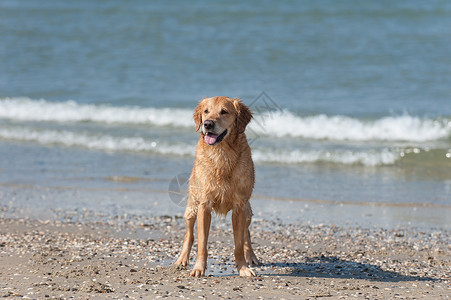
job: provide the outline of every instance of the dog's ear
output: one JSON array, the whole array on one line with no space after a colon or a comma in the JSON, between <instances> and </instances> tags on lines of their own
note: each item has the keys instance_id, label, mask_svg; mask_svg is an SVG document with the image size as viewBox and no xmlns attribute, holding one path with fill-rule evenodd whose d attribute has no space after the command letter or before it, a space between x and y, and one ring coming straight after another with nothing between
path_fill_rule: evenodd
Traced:
<instances>
[{"instance_id":1,"label":"dog's ear","mask_svg":"<svg viewBox=\"0 0 451 300\"><path fill-rule=\"evenodd\" d=\"M201 100L197 106L194 111L193 118L195 122L196 128L196 132L199 130L202 124L202 114L203 100Z\"/></svg>"},{"instance_id":2,"label":"dog's ear","mask_svg":"<svg viewBox=\"0 0 451 300\"><path fill-rule=\"evenodd\" d=\"M252 113L249 108L248 106L244 105L240 99L233 99L233 104L237 113L237 127L238 133L244 133L246 127L251 120L252 118Z\"/></svg>"}]
</instances>

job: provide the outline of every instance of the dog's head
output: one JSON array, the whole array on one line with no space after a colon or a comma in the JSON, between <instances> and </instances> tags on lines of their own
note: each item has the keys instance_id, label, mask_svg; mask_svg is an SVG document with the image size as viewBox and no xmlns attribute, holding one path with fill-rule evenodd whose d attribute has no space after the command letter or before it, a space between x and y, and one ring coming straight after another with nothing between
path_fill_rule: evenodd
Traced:
<instances>
[{"instance_id":1,"label":"dog's head","mask_svg":"<svg viewBox=\"0 0 451 300\"><path fill-rule=\"evenodd\" d=\"M216 145L232 134L239 134L244 133L246 127L252 118L252 114L249 108L239 99L231 99L227 97L213 97L203 99L196 108L193 115L196 125L196 131L201 130L205 142L210 145Z\"/></svg>"}]
</instances>

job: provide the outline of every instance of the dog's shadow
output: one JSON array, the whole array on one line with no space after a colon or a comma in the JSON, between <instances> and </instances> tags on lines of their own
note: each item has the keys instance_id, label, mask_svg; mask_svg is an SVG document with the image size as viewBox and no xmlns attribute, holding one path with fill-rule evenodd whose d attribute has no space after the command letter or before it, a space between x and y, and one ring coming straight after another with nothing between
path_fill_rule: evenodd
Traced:
<instances>
[{"instance_id":1,"label":"dog's shadow","mask_svg":"<svg viewBox=\"0 0 451 300\"><path fill-rule=\"evenodd\" d=\"M305 262L299 263L264 263L260 265L261 269L259 275L277 275L273 272L268 272L268 270L283 270L283 273L276 272L278 276L315 277L318 278L356 279L385 282L420 281L435 281L436 279L430 277L426 277L415 275L405 275L395 271L385 270L377 265L344 260L334 256L322 256L309 257L305 259Z\"/></svg>"}]
</instances>

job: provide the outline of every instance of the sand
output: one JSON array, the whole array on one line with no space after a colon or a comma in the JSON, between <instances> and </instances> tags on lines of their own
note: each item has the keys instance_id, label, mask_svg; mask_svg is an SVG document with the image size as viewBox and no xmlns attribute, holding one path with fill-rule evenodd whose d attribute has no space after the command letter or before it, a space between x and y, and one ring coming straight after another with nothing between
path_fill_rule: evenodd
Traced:
<instances>
[{"instance_id":1,"label":"sand","mask_svg":"<svg viewBox=\"0 0 451 300\"><path fill-rule=\"evenodd\" d=\"M184 221L176 217L151 217L127 216L111 218L87 216L76 221L69 214L59 213L59 217L48 220L3 217L0 222L0 297L18 297L30 299L154 299L158 298L213 299L389 299L449 299L451 294L451 232L436 230L396 229L345 227L329 225L285 224L281 221L254 220L251 231L255 251L263 265L253 268L259 276L251 278L242 278L236 275L233 260L233 240L229 220L214 218L209 243L209 255L207 277L193 278L187 276L189 270L177 270L171 266L180 251L184 232ZM191 267L195 257L195 243L191 259Z\"/></svg>"}]
</instances>

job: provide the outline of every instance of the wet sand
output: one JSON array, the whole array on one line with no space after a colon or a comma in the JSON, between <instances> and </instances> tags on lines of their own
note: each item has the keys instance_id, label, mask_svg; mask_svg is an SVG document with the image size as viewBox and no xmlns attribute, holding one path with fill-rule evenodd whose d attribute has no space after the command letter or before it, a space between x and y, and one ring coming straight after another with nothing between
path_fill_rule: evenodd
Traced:
<instances>
[{"instance_id":1,"label":"wet sand","mask_svg":"<svg viewBox=\"0 0 451 300\"><path fill-rule=\"evenodd\" d=\"M70 214L61 211L56 219L45 220L3 217L0 222L0 296L36 299L87 299L125 299L185 298L264 299L449 299L451 294L451 236L448 230L397 229L365 228L356 226L342 227L330 225L289 224L257 218L253 222L251 231L255 252L263 265L254 268L259 276L252 278L241 278L236 275L233 260L233 239L229 220L214 218L209 243L209 255L207 276L203 278L192 278L187 276L188 270L177 270L171 266L180 251L184 232L184 221L177 217L148 217L130 216L106 218L85 212L84 221L74 221ZM194 244L190 267L194 263L196 244Z\"/></svg>"}]
</instances>

